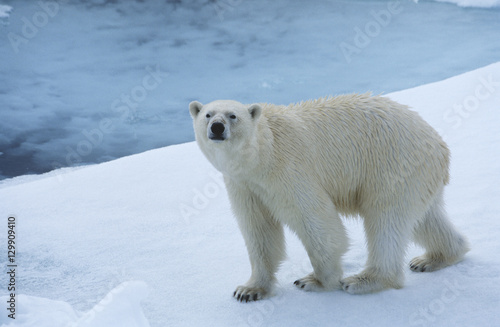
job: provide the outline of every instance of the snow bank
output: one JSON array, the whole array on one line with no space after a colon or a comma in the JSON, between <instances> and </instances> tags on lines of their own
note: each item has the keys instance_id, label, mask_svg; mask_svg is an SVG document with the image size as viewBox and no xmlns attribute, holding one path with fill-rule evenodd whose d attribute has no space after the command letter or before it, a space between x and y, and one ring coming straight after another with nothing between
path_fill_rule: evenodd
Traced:
<instances>
[{"instance_id":1,"label":"snow bank","mask_svg":"<svg viewBox=\"0 0 500 327\"><path fill-rule=\"evenodd\" d=\"M148 295L147 285L143 282L126 282L121 284L110 292L107 296L88 312L84 314L75 322L70 326L75 327L100 327L119 326L142 327L148 327L150 326L143 313L139 302L144 299Z\"/></svg>"},{"instance_id":2,"label":"snow bank","mask_svg":"<svg viewBox=\"0 0 500 327\"><path fill-rule=\"evenodd\" d=\"M204 158L195 143L167 147L97 165L56 171L49 174L5 181L0 189L0 217L16 216L18 231L17 318L14 323L3 312L0 316L2 326L120 326L266 326L270 325L305 326L338 324L344 326L423 326L432 324L454 326L496 326L500 317L500 256L500 221L497 216L500 211L500 134L497 129L500 124L500 62L486 67L439 82L389 94L391 98L411 106L445 137L452 151L451 182L446 191L448 212L456 225L471 241L472 249L463 262L440 271L431 273L416 273L406 270L406 283L403 289L355 297L344 292L304 293L293 286L293 280L310 272L311 267L303 247L294 235L286 233L288 256L277 275L280 284L274 298L244 305L231 298L235 286L245 282L250 272L245 246L231 213L221 177ZM366 257L362 225L356 220L345 220L352 244L344 260L344 273L348 275L361 271ZM408 251L407 260L422 253L422 249L412 245ZM4 286L0 290L0 303L6 303L8 292ZM6 244L6 230L4 226L0 231L0 244ZM6 267L6 252L0 258L1 267Z\"/></svg>"},{"instance_id":3,"label":"snow bank","mask_svg":"<svg viewBox=\"0 0 500 327\"><path fill-rule=\"evenodd\" d=\"M89 311L85 313L79 313L73 309L73 307L67 303L38 297L21 294L18 299L19 307L19 313L16 318L9 323L1 325L8 327L12 326L21 327L54 327L58 326L75 327L106 327L115 326L138 327L148 327L150 326L143 313L140 303L148 294L146 283L134 281L122 283L110 292L98 303ZM8 300L8 296L1 296L0 302L4 303Z\"/></svg>"},{"instance_id":4,"label":"snow bank","mask_svg":"<svg viewBox=\"0 0 500 327\"><path fill-rule=\"evenodd\" d=\"M68 326L77 320L78 316L70 304L62 301L58 301L39 297L21 294L17 296L18 306L18 312L15 316L15 320L8 319L5 317L0 318L0 322L3 322L2 326L31 327L37 326L39 327ZM2 304L7 302L10 299L6 296L1 296L0 301ZM12 320L9 324L8 320Z\"/></svg>"},{"instance_id":5,"label":"snow bank","mask_svg":"<svg viewBox=\"0 0 500 327\"><path fill-rule=\"evenodd\" d=\"M500 0L437 0L435 1L442 2L452 3L462 7L470 7L485 8L489 8L500 7Z\"/></svg>"}]
</instances>

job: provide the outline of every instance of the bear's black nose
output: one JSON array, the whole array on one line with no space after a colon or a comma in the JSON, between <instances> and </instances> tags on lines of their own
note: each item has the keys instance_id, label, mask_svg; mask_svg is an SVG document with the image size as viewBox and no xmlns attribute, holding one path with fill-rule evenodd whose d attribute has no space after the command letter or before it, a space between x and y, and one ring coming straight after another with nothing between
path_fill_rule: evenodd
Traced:
<instances>
[{"instance_id":1,"label":"bear's black nose","mask_svg":"<svg viewBox=\"0 0 500 327\"><path fill-rule=\"evenodd\" d=\"M223 124L219 122L216 122L212 124L211 129L212 133L216 135L222 135L225 129L224 124Z\"/></svg>"}]
</instances>

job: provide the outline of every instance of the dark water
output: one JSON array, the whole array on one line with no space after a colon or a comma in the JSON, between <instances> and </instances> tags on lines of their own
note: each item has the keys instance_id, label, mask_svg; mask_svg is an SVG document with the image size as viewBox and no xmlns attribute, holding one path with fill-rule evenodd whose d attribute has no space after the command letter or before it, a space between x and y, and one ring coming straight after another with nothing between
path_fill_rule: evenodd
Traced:
<instances>
[{"instance_id":1,"label":"dark water","mask_svg":"<svg viewBox=\"0 0 500 327\"><path fill-rule=\"evenodd\" d=\"M46 172L59 167L102 162L151 149L194 140L188 108L191 99L206 102L216 99L234 99L243 102L271 102L284 104L339 93L372 91L376 93L396 91L447 78L500 60L500 10L465 8L436 2L332 1L169 1L122 2L96 1L66 1L56 3L25 1L2 1L13 8L10 17L0 20L0 178Z\"/></svg>"}]
</instances>

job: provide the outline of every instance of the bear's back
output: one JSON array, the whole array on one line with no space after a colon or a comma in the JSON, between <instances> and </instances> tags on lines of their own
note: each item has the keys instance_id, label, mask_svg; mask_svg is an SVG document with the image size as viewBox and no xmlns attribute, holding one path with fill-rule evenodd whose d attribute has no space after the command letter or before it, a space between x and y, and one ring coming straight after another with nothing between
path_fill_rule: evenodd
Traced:
<instances>
[{"instance_id":1,"label":"bear's back","mask_svg":"<svg viewBox=\"0 0 500 327\"><path fill-rule=\"evenodd\" d=\"M264 105L263 113L273 134L275 157L280 158L277 167L278 173L288 174L295 171L302 171L322 185L329 193L339 210L346 212L359 212L362 206L384 205L398 193L418 194L424 202L431 198L438 188L448 182L449 151L446 145L434 129L429 125L414 111L385 97L362 94L351 94L314 100L286 106ZM368 195L378 194L376 200L368 199Z\"/></svg>"}]
</instances>

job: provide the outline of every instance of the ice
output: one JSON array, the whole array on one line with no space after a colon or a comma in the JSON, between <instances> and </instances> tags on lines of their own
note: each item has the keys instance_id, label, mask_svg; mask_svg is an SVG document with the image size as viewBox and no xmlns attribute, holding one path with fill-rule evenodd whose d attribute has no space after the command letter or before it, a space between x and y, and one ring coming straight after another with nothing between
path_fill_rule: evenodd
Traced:
<instances>
[{"instance_id":1,"label":"ice","mask_svg":"<svg viewBox=\"0 0 500 327\"><path fill-rule=\"evenodd\" d=\"M437 0L435 1L453 3L461 7L470 7L485 8L489 8L500 7L500 0Z\"/></svg>"},{"instance_id":2,"label":"ice","mask_svg":"<svg viewBox=\"0 0 500 327\"><path fill-rule=\"evenodd\" d=\"M126 282L121 284L114 289L102 300L88 312L82 315L71 327L100 327L119 326L142 327L150 327L149 323L142 312L140 301L144 299L148 294L147 285L143 282Z\"/></svg>"},{"instance_id":3,"label":"ice","mask_svg":"<svg viewBox=\"0 0 500 327\"><path fill-rule=\"evenodd\" d=\"M4 5L0 4L0 18L8 18L9 16L10 11L12 10L12 7L7 5Z\"/></svg>"},{"instance_id":4,"label":"ice","mask_svg":"<svg viewBox=\"0 0 500 327\"><path fill-rule=\"evenodd\" d=\"M3 312L0 318L1 326L16 327L44 327L67 326L77 321L78 316L74 309L67 303L62 301L52 300L45 298L21 294L17 296L17 309L21 312L15 314L15 319L7 318L5 313ZM2 304L7 303L9 297L1 295L0 300Z\"/></svg>"},{"instance_id":5,"label":"ice","mask_svg":"<svg viewBox=\"0 0 500 327\"><path fill-rule=\"evenodd\" d=\"M73 327L108 327L113 326L136 327L148 327L150 326L144 315L140 306L140 301L145 298L148 292L145 282L132 281L134 282L125 282L119 285L108 293L105 298L95 305L92 309L87 312L83 313L76 312L68 303L38 297L23 295L19 295L18 301L20 313L10 323L2 324L2 326L31 327L54 327L58 326ZM9 298L3 295L0 299L1 303L6 303ZM6 321L3 317L1 321Z\"/></svg>"}]
</instances>

